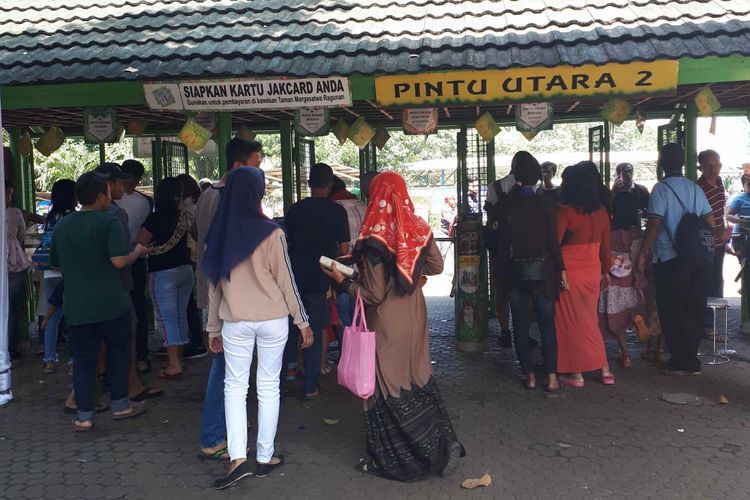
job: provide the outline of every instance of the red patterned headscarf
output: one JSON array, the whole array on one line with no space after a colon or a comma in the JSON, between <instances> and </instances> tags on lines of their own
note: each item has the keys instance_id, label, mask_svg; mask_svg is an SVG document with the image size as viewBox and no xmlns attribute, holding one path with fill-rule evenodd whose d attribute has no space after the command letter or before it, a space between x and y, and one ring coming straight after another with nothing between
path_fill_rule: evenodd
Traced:
<instances>
[{"instance_id":1,"label":"red patterned headscarf","mask_svg":"<svg viewBox=\"0 0 750 500\"><path fill-rule=\"evenodd\" d=\"M431 243L432 231L428 223L414 213L414 207L403 178L395 172L383 172L374 177L369 192L369 202L355 250L360 255L364 249L371 249L381 254L385 262L395 267L396 278L401 290L410 294L415 288L421 275L424 261L424 250Z\"/></svg>"}]
</instances>

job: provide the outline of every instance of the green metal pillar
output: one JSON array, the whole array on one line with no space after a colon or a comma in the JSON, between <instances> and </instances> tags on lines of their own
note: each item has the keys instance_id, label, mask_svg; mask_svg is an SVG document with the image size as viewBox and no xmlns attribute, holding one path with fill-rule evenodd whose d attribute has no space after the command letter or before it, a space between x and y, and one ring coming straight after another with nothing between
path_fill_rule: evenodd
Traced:
<instances>
[{"instance_id":1,"label":"green metal pillar","mask_svg":"<svg viewBox=\"0 0 750 500\"><path fill-rule=\"evenodd\" d=\"M284 212L285 214L294 202L294 169L293 152L294 148L293 125L292 120L281 120L280 125L281 159L283 202ZM299 182L305 182L301 178Z\"/></svg>"},{"instance_id":2,"label":"green metal pillar","mask_svg":"<svg viewBox=\"0 0 750 500\"><path fill-rule=\"evenodd\" d=\"M29 211L29 188L27 184L29 177L27 174L28 166L28 160L25 156L21 154L18 148L22 132L19 128L11 128L9 131L10 151L11 157L10 180L13 184L14 188L14 198L15 206Z\"/></svg>"},{"instance_id":3,"label":"green metal pillar","mask_svg":"<svg viewBox=\"0 0 750 500\"><path fill-rule=\"evenodd\" d=\"M610 139L611 129L609 121L605 121L604 124L603 144L604 154L604 163L603 167L604 173L604 182L609 188L610 184L611 175L610 154Z\"/></svg>"},{"instance_id":4,"label":"green metal pillar","mask_svg":"<svg viewBox=\"0 0 750 500\"><path fill-rule=\"evenodd\" d=\"M160 181L163 177L163 172L162 157L161 153L162 147L161 136L158 134L156 134L152 143L152 152L153 186L155 190Z\"/></svg>"},{"instance_id":5,"label":"green metal pillar","mask_svg":"<svg viewBox=\"0 0 750 500\"><path fill-rule=\"evenodd\" d=\"M697 108L694 102L690 102L686 110L685 133L685 175L692 180L697 180L697 117L698 113Z\"/></svg>"},{"instance_id":6,"label":"green metal pillar","mask_svg":"<svg viewBox=\"0 0 750 500\"><path fill-rule=\"evenodd\" d=\"M218 150L219 162L219 173L222 177L228 170L226 151L226 147L231 139L232 131L231 113L227 112L219 112L217 115L217 126L216 141Z\"/></svg>"},{"instance_id":7,"label":"green metal pillar","mask_svg":"<svg viewBox=\"0 0 750 500\"><path fill-rule=\"evenodd\" d=\"M100 143L99 146L99 163L102 164L106 162L106 147L104 143Z\"/></svg>"}]
</instances>

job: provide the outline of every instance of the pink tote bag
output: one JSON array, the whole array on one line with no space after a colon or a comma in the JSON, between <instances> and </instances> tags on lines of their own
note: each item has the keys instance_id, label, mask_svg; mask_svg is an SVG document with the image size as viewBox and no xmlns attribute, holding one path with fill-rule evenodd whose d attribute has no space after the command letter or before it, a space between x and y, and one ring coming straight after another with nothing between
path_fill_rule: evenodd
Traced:
<instances>
[{"instance_id":1,"label":"pink tote bag","mask_svg":"<svg viewBox=\"0 0 750 500\"><path fill-rule=\"evenodd\" d=\"M344 328L342 349L338 369L338 382L360 398L366 399L374 395L376 380L376 341L375 332L368 331L363 302L360 294L358 293L351 327Z\"/></svg>"}]
</instances>

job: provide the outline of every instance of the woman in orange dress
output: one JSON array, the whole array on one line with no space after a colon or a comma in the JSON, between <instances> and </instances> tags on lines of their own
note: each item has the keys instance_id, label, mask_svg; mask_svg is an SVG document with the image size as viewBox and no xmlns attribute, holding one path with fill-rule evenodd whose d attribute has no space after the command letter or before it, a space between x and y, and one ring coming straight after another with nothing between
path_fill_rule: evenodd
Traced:
<instances>
[{"instance_id":1,"label":"woman in orange dress","mask_svg":"<svg viewBox=\"0 0 750 500\"><path fill-rule=\"evenodd\" d=\"M558 231L565 270L563 277L563 289L555 310L555 322L558 344L558 372L567 374L562 381L566 386L583 387L584 383L582 373L601 370L601 382L606 385L614 385L615 379L609 368L603 340L598 321L598 302L601 289L609 285L610 251L610 222L609 217L599 198L596 180L590 171L590 162L582 162L565 170L562 175L561 198L562 205L558 213Z\"/></svg>"}]
</instances>

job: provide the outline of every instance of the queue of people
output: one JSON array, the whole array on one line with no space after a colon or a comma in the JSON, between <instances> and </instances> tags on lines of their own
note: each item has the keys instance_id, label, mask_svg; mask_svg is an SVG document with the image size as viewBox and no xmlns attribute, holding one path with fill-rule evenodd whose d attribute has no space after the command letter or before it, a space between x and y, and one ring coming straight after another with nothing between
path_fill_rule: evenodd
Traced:
<instances>
[{"instance_id":1,"label":"queue of people","mask_svg":"<svg viewBox=\"0 0 750 500\"><path fill-rule=\"evenodd\" d=\"M204 332L213 357L207 381L200 435L201 458L227 461L227 473L213 483L216 489L228 488L249 475L264 477L285 463L274 447L280 408L280 383L302 378L301 398L310 402L321 397L320 377L330 371L325 362L325 346L351 323L356 299L362 299L368 323L377 334L376 393L363 402L368 459L356 465L358 472L405 482L451 473L464 455L431 369L427 311L422 288L428 276L442 273L443 259L428 223L417 216L404 179L392 171L363 177L361 187L368 204L362 204L324 162L311 167L308 181L311 196L294 204L282 221L269 220L261 207L266 188L260 143L235 138L226 145L228 171L218 183L197 182L188 176L163 179L157 186L154 202L136 189L145 171L136 160L104 164L76 179L56 182L44 230L51 232L50 267L45 273L44 370L53 374L59 361L56 351L58 325L63 319L71 335L73 388L64 410L77 414L72 427L81 433L93 429L95 413L110 407L115 420L132 418L146 411L144 400L164 394L161 388L144 385L138 376L151 371L147 347L146 285L154 305L155 326L163 340L167 357L156 376L165 383L182 379L186 351L201 353ZM616 384L605 351L605 337L616 338L621 352L616 364L625 369L633 365L625 338L632 325L646 343L644 358L664 364L665 375L699 374L698 345L704 334L706 296L722 294L721 263L730 232L724 225L725 197L718 153L704 150L699 158L702 175L697 184L683 177L684 150L670 143L658 155L665 177L650 193L634 182L632 164L618 165L618 181L610 191L593 162L582 162L563 169L561 186L553 184L558 165L538 162L528 151L515 154L509 175L491 185L487 196L494 282L497 292L502 346L515 346L525 389L558 392L562 385L583 388L585 372L595 372L600 384ZM23 251L24 214L8 206L9 271L24 275L31 264ZM689 225L711 229L710 266L696 266L680 249ZM255 354L258 413L255 466L248 463L246 398ZM750 213L750 178L743 178L744 193L730 202L726 220L738 224ZM533 319L539 324L545 381L538 380L532 361L533 340L529 334ZM340 258L358 270L353 278L319 264L320 256ZM11 315L19 310L26 282L11 276ZM441 224L448 233L455 220L456 200L446 199ZM96 380L105 377L111 401L103 405L96 397ZM744 250L738 228L731 240ZM6 199L12 198L12 187L6 183Z\"/></svg>"},{"instance_id":2,"label":"queue of people","mask_svg":"<svg viewBox=\"0 0 750 500\"><path fill-rule=\"evenodd\" d=\"M643 358L659 364L666 375L701 374L698 347L712 322L706 308L707 297L723 297L723 260L730 233L723 220L739 223L738 213L750 214L745 192L733 200L726 211L726 194L720 174L721 164L719 154L709 149L698 156L701 176L696 183L683 176L684 151L678 144L668 144L659 152L659 164L666 176L651 192L634 181L633 165L625 163L616 166L617 178L611 190L603 182L596 165L587 161L565 168L559 188L553 182L556 165L549 163L540 165L530 153L520 152L513 157L510 174L489 186L486 207L492 231L488 231L501 332L499 339L502 346L515 348L526 388L535 389L538 382L531 363L529 329L532 310L539 325L546 391L557 392L561 384L578 388L586 384L582 373L595 371L601 384L615 385L615 378L606 355L605 340L616 339L620 352L617 363L622 369L633 366L626 335L633 328L644 343ZM750 193L750 178L744 180Z\"/></svg>"}]
</instances>

